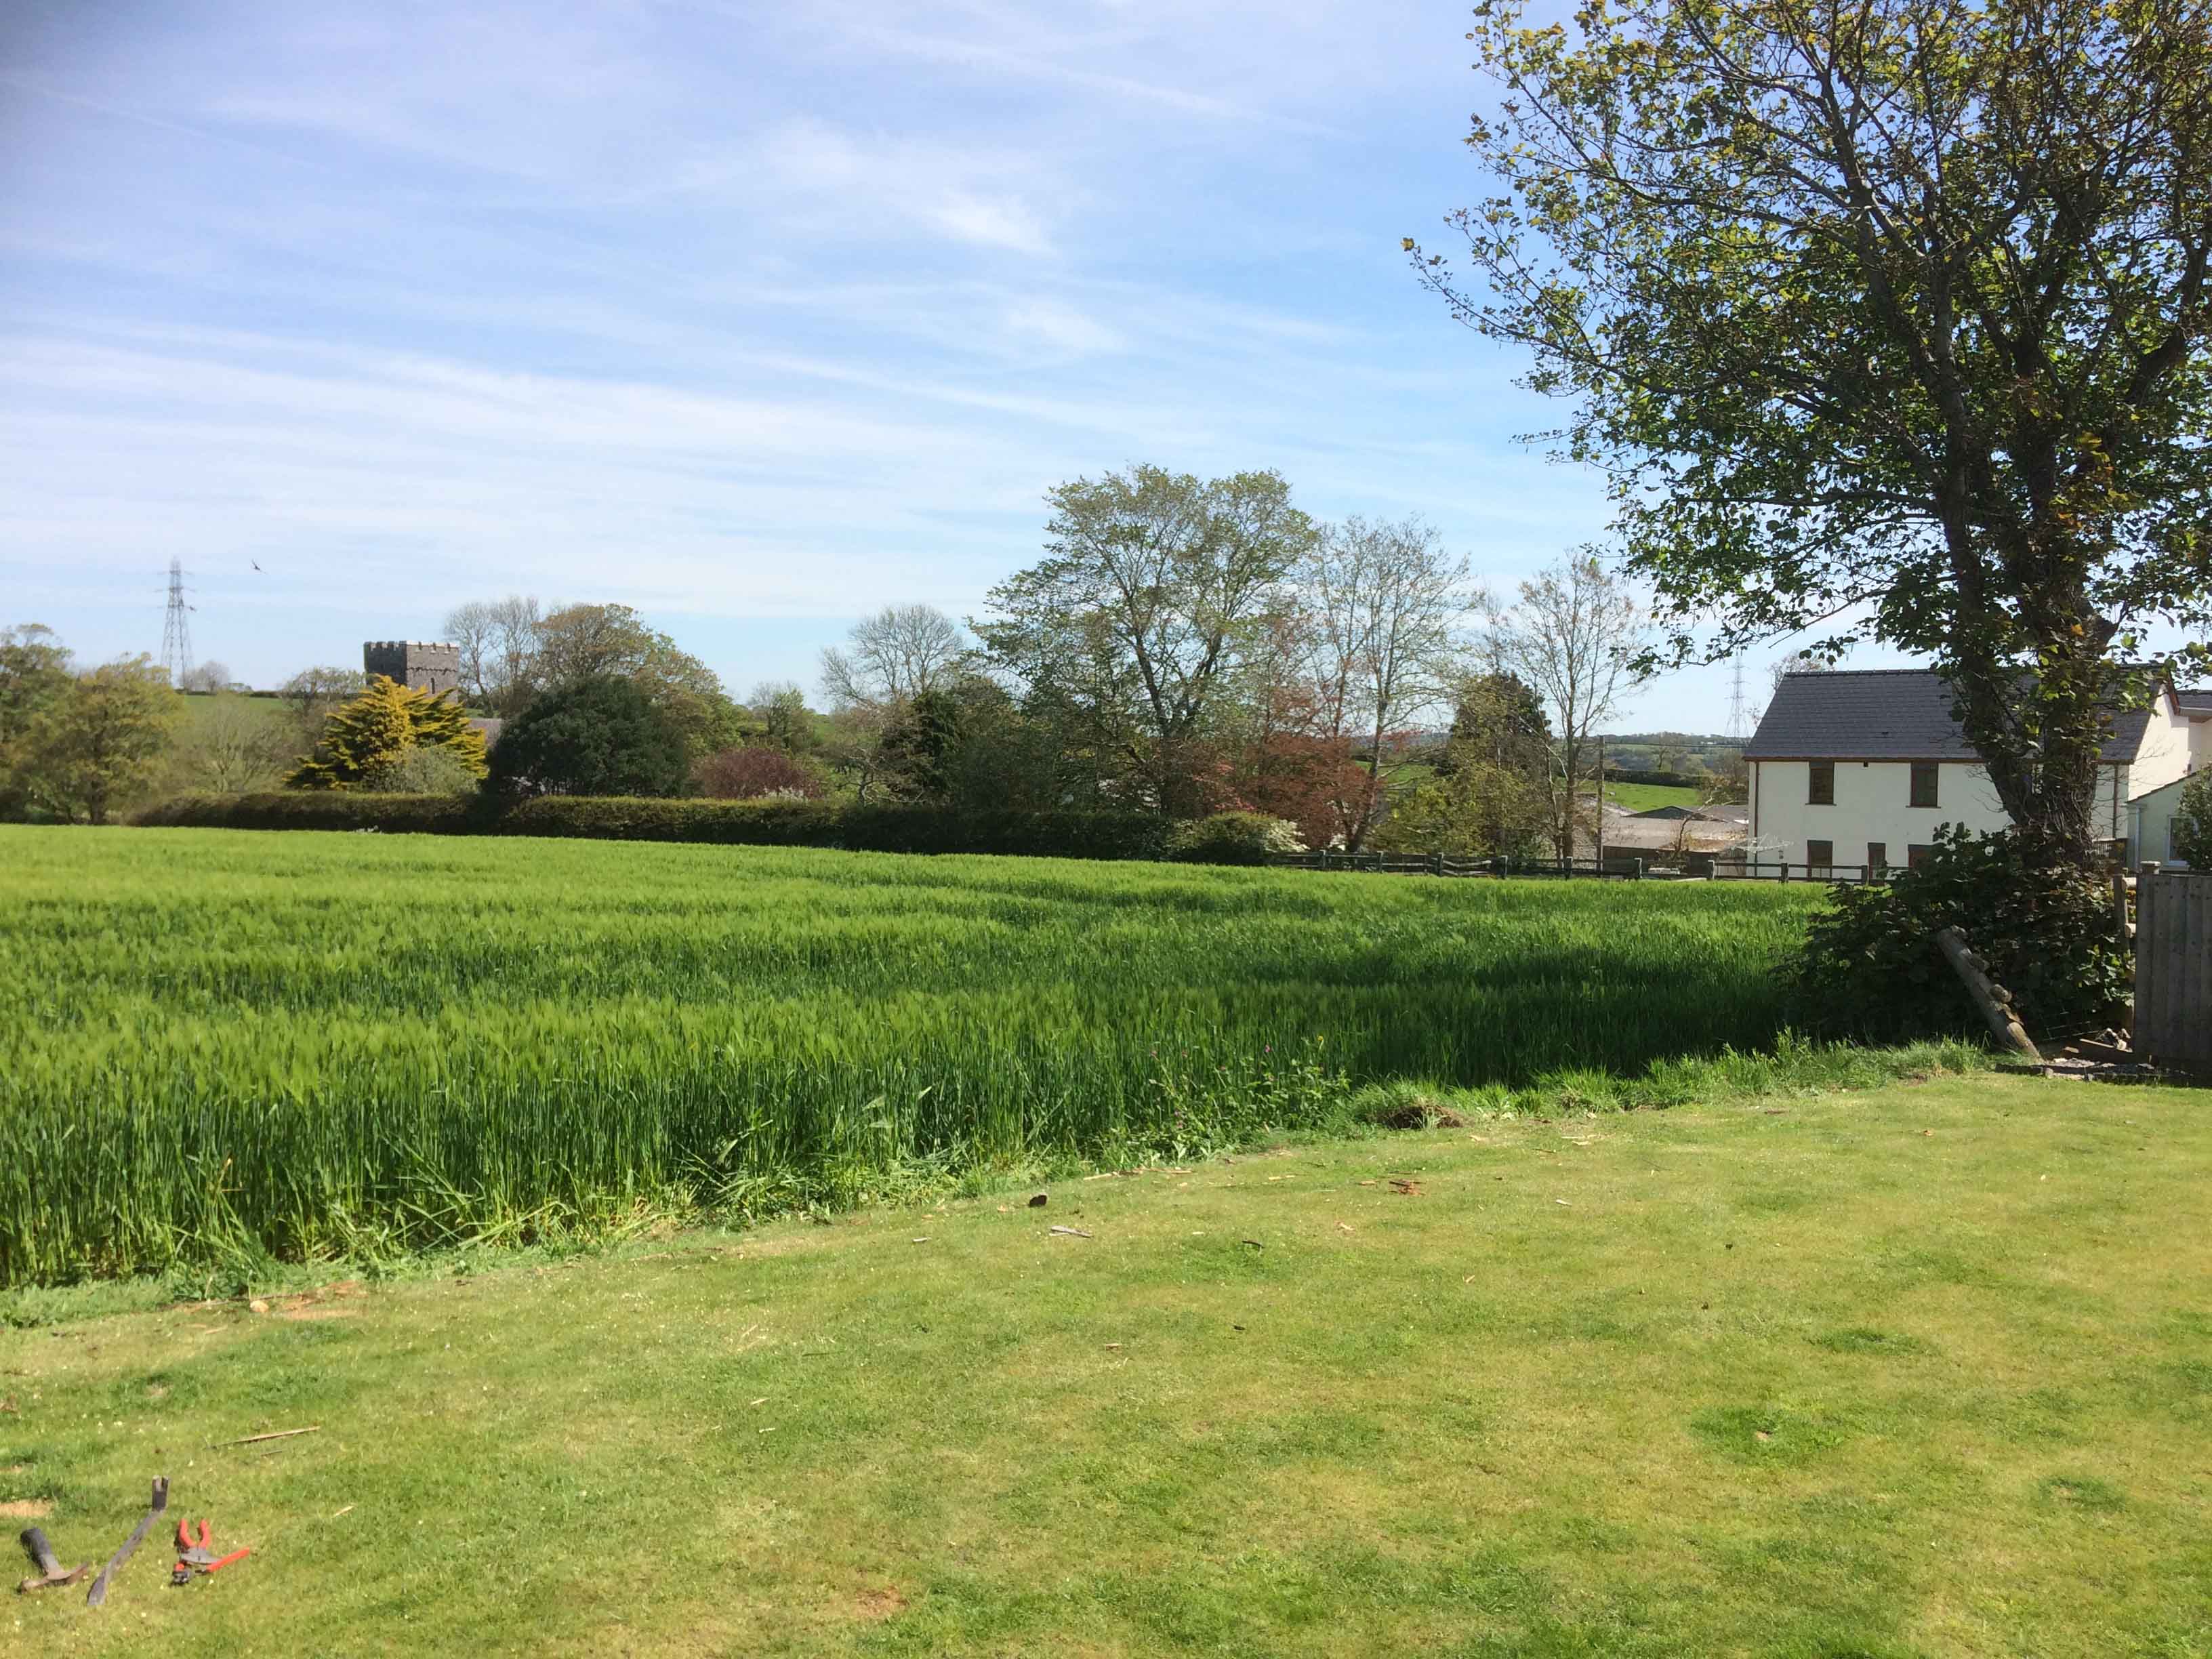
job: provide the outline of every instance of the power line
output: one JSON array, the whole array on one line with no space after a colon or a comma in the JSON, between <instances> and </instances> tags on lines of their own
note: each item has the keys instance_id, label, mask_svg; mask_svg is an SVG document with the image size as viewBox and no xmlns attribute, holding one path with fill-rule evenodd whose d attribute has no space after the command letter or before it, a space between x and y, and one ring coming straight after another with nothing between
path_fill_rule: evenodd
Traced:
<instances>
[{"instance_id":1,"label":"power line","mask_svg":"<svg viewBox=\"0 0 2212 1659\"><path fill-rule=\"evenodd\" d=\"M173 556L168 571L167 604L162 647L162 661L173 686L181 689L193 665L189 625L189 609L180 560Z\"/></svg>"}]
</instances>

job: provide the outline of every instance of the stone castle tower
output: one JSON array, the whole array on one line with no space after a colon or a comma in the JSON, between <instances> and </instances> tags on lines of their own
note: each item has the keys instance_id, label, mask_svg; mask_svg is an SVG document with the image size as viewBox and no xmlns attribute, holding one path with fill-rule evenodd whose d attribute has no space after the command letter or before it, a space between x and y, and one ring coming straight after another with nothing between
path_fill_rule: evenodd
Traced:
<instances>
[{"instance_id":1,"label":"stone castle tower","mask_svg":"<svg viewBox=\"0 0 2212 1659\"><path fill-rule=\"evenodd\" d=\"M436 694L457 688L460 676L459 649L455 644L385 641L363 643L364 677L383 675L406 687Z\"/></svg>"}]
</instances>

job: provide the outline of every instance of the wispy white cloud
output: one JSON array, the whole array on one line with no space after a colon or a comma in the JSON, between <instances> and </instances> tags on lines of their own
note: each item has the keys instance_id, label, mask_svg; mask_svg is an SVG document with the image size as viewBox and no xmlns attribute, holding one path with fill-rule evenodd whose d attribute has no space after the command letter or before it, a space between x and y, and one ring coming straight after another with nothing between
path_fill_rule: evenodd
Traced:
<instances>
[{"instance_id":1,"label":"wispy white cloud","mask_svg":"<svg viewBox=\"0 0 2212 1659\"><path fill-rule=\"evenodd\" d=\"M1042 200L1050 199L1060 212L1073 204L1073 187L1045 176L1037 161L1009 150L857 134L811 118L784 121L732 156L696 163L671 185L676 193L749 201L802 226L854 237L881 239L887 228L916 225L981 247L1042 256L1054 252Z\"/></svg>"},{"instance_id":2,"label":"wispy white cloud","mask_svg":"<svg viewBox=\"0 0 2212 1659\"><path fill-rule=\"evenodd\" d=\"M1596 489L1515 448L1509 434L1545 421L1507 382L1512 365L1455 331L1401 270L1392 239L1472 193L1454 142L1468 96L1454 20L1424 0L822 0L777 8L735 0L398 0L363 8L345 0L213 0L125 31L69 24L0 71L48 95L14 100L0 171L0 612L31 605L92 655L149 642L141 585L174 552L203 574L203 647L263 679L377 634L429 629L453 600L508 589L626 599L702 631L750 629L734 677L807 673L841 621L893 597L971 611L991 582L1035 555L1047 487L1138 459L1206 471L1279 465L1317 513L1426 511L1486 568L1509 577L1591 533L1604 514Z\"/></svg>"}]
</instances>

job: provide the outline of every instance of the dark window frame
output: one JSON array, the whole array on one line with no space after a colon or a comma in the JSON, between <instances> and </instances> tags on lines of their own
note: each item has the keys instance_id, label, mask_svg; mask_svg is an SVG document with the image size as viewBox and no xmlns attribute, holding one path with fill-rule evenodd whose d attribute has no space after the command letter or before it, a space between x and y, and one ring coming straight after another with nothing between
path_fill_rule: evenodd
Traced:
<instances>
[{"instance_id":1,"label":"dark window frame","mask_svg":"<svg viewBox=\"0 0 2212 1659\"><path fill-rule=\"evenodd\" d=\"M1886 842L1871 842L1867 844L1867 867L1869 877L1878 876L1888 867Z\"/></svg>"},{"instance_id":2,"label":"dark window frame","mask_svg":"<svg viewBox=\"0 0 2212 1659\"><path fill-rule=\"evenodd\" d=\"M1834 850L1832 840L1808 840L1806 844L1808 866L1814 870L1832 870L1834 864Z\"/></svg>"},{"instance_id":3,"label":"dark window frame","mask_svg":"<svg viewBox=\"0 0 2212 1659\"><path fill-rule=\"evenodd\" d=\"M1940 763L1917 761L1910 763L1909 806L1917 809L1934 809L1940 805Z\"/></svg>"},{"instance_id":4,"label":"dark window frame","mask_svg":"<svg viewBox=\"0 0 2212 1659\"><path fill-rule=\"evenodd\" d=\"M1832 761L1814 761L1808 763L1808 805L1833 805L1835 802L1835 763Z\"/></svg>"},{"instance_id":5,"label":"dark window frame","mask_svg":"<svg viewBox=\"0 0 2212 1659\"><path fill-rule=\"evenodd\" d=\"M1908 844L1906 868L1917 870L1932 854L1935 848L1929 844Z\"/></svg>"}]
</instances>

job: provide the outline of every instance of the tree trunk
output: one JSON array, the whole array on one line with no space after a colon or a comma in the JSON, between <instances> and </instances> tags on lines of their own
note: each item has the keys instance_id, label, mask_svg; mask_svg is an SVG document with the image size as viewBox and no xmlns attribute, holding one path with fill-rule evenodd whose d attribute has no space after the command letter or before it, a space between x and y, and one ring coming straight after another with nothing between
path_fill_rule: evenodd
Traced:
<instances>
[{"instance_id":1,"label":"tree trunk","mask_svg":"<svg viewBox=\"0 0 2212 1659\"><path fill-rule=\"evenodd\" d=\"M1979 755L2029 860L2051 867L2085 870L2092 866L2099 837L2095 817L2100 758L2109 728L2115 678L2102 659L2106 626L2092 617L2072 649L2048 659L2035 672L2002 661L1951 669L1962 729Z\"/></svg>"}]
</instances>

